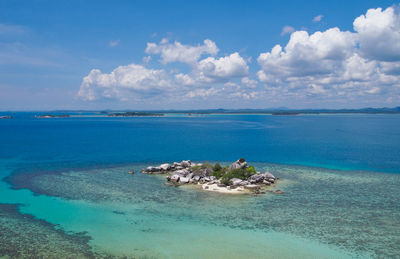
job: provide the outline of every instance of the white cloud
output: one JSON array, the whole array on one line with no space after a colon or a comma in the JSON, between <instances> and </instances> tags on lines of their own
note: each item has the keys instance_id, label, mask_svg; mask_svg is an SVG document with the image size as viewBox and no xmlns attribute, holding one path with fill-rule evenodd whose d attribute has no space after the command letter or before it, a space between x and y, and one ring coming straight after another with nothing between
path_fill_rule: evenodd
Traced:
<instances>
[{"instance_id":1,"label":"white cloud","mask_svg":"<svg viewBox=\"0 0 400 259\"><path fill-rule=\"evenodd\" d=\"M320 22L323 18L324 17L321 13L320 15L318 15L313 18L313 22Z\"/></svg>"},{"instance_id":2,"label":"white cloud","mask_svg":"<svg viewBox=\"0 0 400 259\"><path fill-rule=\"evenodd\" d=\"M384 74L389 75L400 76L400 62L380 62L380 69Z\"/></svg>"},{"instance_id":3,"label":"white cloud","mask_svg":"<svg viewBox=\"0 0 400 259\"><path fill-rule=\"evenodd\" d=\"M151 43L147 43L146 53L153 54L160 54L161 58L161 63L165 64L172 62L178 62L190 64L191 68L190 72L186 74L177 72L175 76L176 81L180 84L185 85L199 86L207 83L226 82L232 79L246 76L249 72L249 68L246 61L239 53L235 52L229 55L222 57L213 57L219 51L215 43L209 39L205 40L203 45L192 46L190 45L184 45L179 42L170 43L167 39L163 39L159 44ZM202 55L213 55L200 60Z\"/></svg>"},{"instance_id":4,"label":"white cloud","mask_svg":"<svg viewBox=\"0 0 400 259\"><path fill-rule=\"evenodd\" d=\"M163 69L150 69L141 65L133 64L126 66L119 66L110 73L102 73L100 70L94 69L83 79L78 96L79 98L91 101L106 98L124 100L139 98L145 98L151 95L156 96L162 95L172 99L180 99L177 97L191 97L189 98L216 96L224 89L222 85L241 78L249 74L248 62L236 52L221 58L209 57L199 60L203 54L207 54L211 55L216 54L218 50L214 42L210 40L205 40L203 45L191 46L182 44L178 42L170 43L164 38L158 45L149 43L146 50L147 53L157 53L161 55L163 64L176 61L190 64L190 69L189 73L183 73L178 69L173 67L168 69L169 72ZM249 87L254 87L256 82L248 78L242 80ZM151 56L144 57L142 61L146 64L150 61ZM210 82L216 85L213 87L209 87Z\"/></svg>"},{"instance_id":5,"label":"white cloud","mask_svg":"<svg viewBox=\"0 0 400 259\"><path fill-rule=\"evenodd\" d=\"M283 36L287 34L290 34L296 30L291 26L284 26L282 29L281 34L279 35Z\"/></svg>"},{"instance_id":6,"label":"white cloud","mask_svg":"<svg viewBox=\"0 0 400 259\"><path fill-rule=\"evenodd\" d=\"M192 86L197 84L197 83L193 78L186 74L180 73L178 74L176 74L175 77L176 81L180 84L185 85L190 85Z\"/></svg>"},{"instance_id":7,"label":"white cloud","mask_svg":"<svg viewBox=\"0 0 400 259\"><path fill-rule=\"evenodd\" d=\"M256 99L261 94L258 92L254 91L250 92L240 91L238 92L234 92L230 94L229 95L230 98L235 98L248 100L252 99Z\"/></svg>"},{"instance_id":8,"label":"white cloud","mask_svg":"<svg viewBox=\"0 0 400 259\"><path fill-rule=\"evenodd\" d=\"M258 84L259 83L255 80L251 79L247 77L244 77L241 79L241 83L245 86L249 88L256 88Z\"/></svg>"},{"instance_id":9,"label":"white cloud","mask_svg":"<svg viewBox=\"0 0 400 259\"><path fill-rule=\"evenodd\" d=\"M176 81L180 84L184 85L199 86L203 86L212 83L228 83L232 80L237 78L241 78L249 74L249 68L245 59L239 55L240 54L236 52L227 56L218 58L210 57L204 59L192 65L192 69L189 74L179 73L175 75ZM251 83L250 81L247 83Z\"/></svg>"},{"instance_id":10,"label":"white cloud","mask_svg":"<svg viewBox=\"0 0 400 259\"><path fill-rule=\"evenodd\" d=\"M375 94L380 92L382 90L378 87L374 87L372 88L367 90L364 92L371 94Z\"/></svg>"},{"instance_id":11,"label":"white cloud","mask_svg":"<svg viewBox=\"0 0 400 259\"><path fill-rule=\"evenodd\" d=\"M383 61L400 61L400 16L393 6L383 10L381 8L373 9L369 9L365 15L362 15L355 19L353 25L357 35L360 46L361 53L368 58Z\"/></svg>"},{"instance_id":12,"label":"white cloud","mask_svg":"<svg viewBox=\"0 0 400 259\"><path fill-rule=\"evenodd\" d=\"M163 39L159 44L153 43L147 43L147 47L145 52L149 54L160 54L162 59L161 60L162 63L181 62L191 64L195 64L200 57L204 54L216 55L219 50L215 43L208 39L204 40L203 45L199 45L195 46L181 44L180 42L176 41L174 43L170 43L167 39Z\"/></svg>"},{"instance_id":13,"label":"white cloud","mask_svg":"<svg viewBox=\"0 0 400 259\"><path fill-rule=\"evenodd\" d=\"M151 60L151 56L146 56L142 58L142 62L146 64L148 64Z\"/></svg>"},{"instance_id":14,"label":"white cloud","mask_svg":"<svg viewBox=\"0 0 400 259\"><path fill-rule=\"evenodd\" d=\"M138 94L145 95L149 93L155 94L158 92L164 92L173 90L173 85L169 76L164 70L158 70L148 69L143 66L134 64L132 64L125 66L119 66L110 73L103 73L97 69L92 69L88 76L84 77L78 94L78 97L82 99L91 101L103 98L111 98L124 100L138 93Z\"/></svg>"},{"instance_id":15,"label":"white cloud","mask_svg":"<svg viewBox=\"0 0 400 259\"><path fill-rule=\"evenodd\" d=\"M259 75L260 81L269 81L265 78L275 76L280 77L284 76L289 77L295 77L310 76L320 74L329 74L340 66L342 60L348 57L352 54L352 49L355 45L353 34L349 32L342 32L337 28L333 28L323 32L317 32L311 35L304 31L297 31L292 34L288 43L284 49L279 45L276 45L271 52L261 53L258 58L258 62L261 66L263 75Z\"/></svg>"},{"instance_id":16,"label":"white cloud","mask_svg":"<svg viewBox=\"0 0 400 259\"><path fill-rule=\"evenodd\" d=\"M207 89L203 88L194 90L187 93L187 97L191 98L198 97L207 97L215 95L219 93L219 90L216 89L212 87Z\"/></svg>"},{"instance_id":17,"label":"white cloud","mask_svg":"<svg viewBox=\"0 0 400 259\"><path fill-rule=\"evenodd\" d=\"M208 78L213 79L220 79L224 80L233 78L247 76L249 68L246 62L239 54L240 53L235 52L227 56L216 59L213 57L209 57L200 61L198 64L196 69L203 75Z\"/></svg>"},{"instance_id":18,"label":"white cloud","mask_svg":"<svg viewBox=\"0 0 400 259\"><path fill-rule=\"evenodd\" d=\"M110 47L114 47L118 45L119 45L120 41L121 40L113 40L115 41L110 41L109 44Z\"/></svg>"},{"instance_id":19,"label":"white cloud","mask_svg":"<svg viewBox=\"0 0 400 259\"><path fill-rule=\"evenodd\" d=\"M400 43L400 30L399 15L392 6L385 10L379 9L371 9L365 14L355 19L354 24L355 32L342 31L338 28L332 28L322 32L318 31L310 35L305 31L296 31L292 33L289 41L284 47L277 45L272 48L270 52L261 53L257 60L262 69L257 72L259 80L265 84L268 89L280 89L274 94L302 96L317 95L338 100L338 96L345 96L345 100L355 99L365 94L397 94L400 89Z\"/></svg>"},{"instance_id":20,"label":"white cloud","mask_svg":"<svg viewBox=\"0 0 400 259\"><path fill-rule=\"evenodd\" d=\"M269 51L260 54L257 59L260 68L256 75L249 72L250 58L244 58L237 52L221 56L217 56L219 50L214 42L208 39L201 44L193 45L186 45L177 41L173 42L164 39L157 43L148 43L145 53L160 55L161 69L152 69L141 65L133 64L126 66L119 66L110 73L103 73L99 70L94 69L83 79L78 96L85 100L95 100L105 98L112 98L122 100L149 100L153 98L158 102L161 98L168 102L189 101L195 98L202 98L207 101L214 100L231 104L230 99L240 99L242 104L247 100L252 105L256 99L262 104L268 103L269 106L301 103L309 107L312 102L325 105L341 103L346 106L356 103L365 103L369 106L380 101L393 103L400 100L400 20L399 15L393 7L372 9L354 20L354 31L343 31L336 27L312 33L302 30L296 31L290 26L282 31L284 35L290 33L290 38L286 45L276 45ZM142 59L144 64L152 64L150 55ZM323 15L313 18L316 22L321 21ZM176 62L190 64L183 67L179 64L168 64Z\"/></svg>"}]
</instances>

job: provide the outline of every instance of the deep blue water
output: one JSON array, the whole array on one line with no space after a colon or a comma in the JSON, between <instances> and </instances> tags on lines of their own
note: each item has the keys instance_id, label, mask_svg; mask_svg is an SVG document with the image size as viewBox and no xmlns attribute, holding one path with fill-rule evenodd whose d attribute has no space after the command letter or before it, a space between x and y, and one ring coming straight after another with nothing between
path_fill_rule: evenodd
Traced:
<instances>
[{"instance_id":1,"label":"deep blue water","mask_svg":"<svg viewBox=\"0 0 400 259\"><path fill-rule=\"evenodd\" d=\"M400 172L400 115L313 115L301 116L227 115L196 117L170 117L152 118L148 117L128 118L76 118L34 119L35 113L16 113L11 120L0 120L0 159L18 158L38 167L83 167L124 163L189 159L201 161L232 161L242 156L251 161L307 165L339 169L384 171L389 172Z\"/></svg>"}]
</instances>

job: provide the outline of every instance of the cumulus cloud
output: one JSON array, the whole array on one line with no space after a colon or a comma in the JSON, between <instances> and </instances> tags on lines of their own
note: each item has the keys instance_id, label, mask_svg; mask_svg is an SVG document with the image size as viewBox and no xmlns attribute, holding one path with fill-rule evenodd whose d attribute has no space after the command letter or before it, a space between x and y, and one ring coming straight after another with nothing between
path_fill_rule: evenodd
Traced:
<instances>
[{"instance_id":1,"label":"cumulus cloud","mask_svg":"<svg viewBox=\"0 0 400 259\"><path fill-rule=\"evenodd\" d=\"M209 57L200 61L198 64L196 69L204 76L208 78L221 79L227 79L246 76L248 73L249 68L246 62L239 54L240 53L235 52L227 56L216 59L213 57Z\"/></svg>"},{"instance_id":2,"label":"cumulus cloud","mask_svg":"<svg viewBox=\"0 0 400 259\"><path fill-rule=\"evenodd\" d=\"M209 57L202 60L193 65L192 69L189 74L180 73L175 76L177 82L183 85L199 86L203 86L212 83L232 83L231 80L247 76L249 72L249 68L245 59L239 55L240 54L236 52L229 55L219 58Z\"/></svg>"},{"instance_id":3,"label":"cumulus cloud","mask_svg":"<svg viewBox=\"0 0 400 259\"><path fill-rule=\"evenodd\" d=\"M397 10L393 7L390 7L385 10L381 8L373 9L369 9L365 15L362 15L355 19L353 25L354 29L357 33L358 40L360 45L360 49L362 53L366 58L384 61L400 61L400 16Z\"/></svg>"},{"instance_id":4,"label":"cumulus cloud","mask_svg":"<svg viewBox=\"0 0 400 259\"><path fill-rule=\"evenodd\" d=\"M264 104L268 100L268 106L296 103L300 100L309 106L313 99L317 104L340 103L344 105L363 102L368 105L376 100L383 102L400 102L400 88L400 17L395 7L371 9L353 21L354 31L343 31L336 27L312 33L303 30L295 31L291 26L281 31L291 36L284 46L278 44L268 51L259 54L257 61L259 68L256 74L251 74L249 66L251 59L242 57L238 52L218 56L219 49L214 42L208 39L197 45L188 45L163 39L158 43L148 43L145 52L149 55L143 58L143 65L134 64L118 67L109 73L104 73L94 68L82 81L78 96L85 100L96 100L106 98L122 100L148 100L149 98L162 96L164 100L190 100L197 98L220 100L235 99L248 100L251 105L255 99ZM147 67L155 62L149 62L153 55L160 55L161 68L154 69ZM321 21L323 15L313 18L316 22ZM189 65L174 64L170 63L183 63Z\"/></svg>"},{"instance_id":5,"label":"cumulus cloud","mask_svg":"<svg viewBox=\"0 0 400 259\"><path fill-rule=\"evenodd\" d=\"M175 75L175 78L178 83L182 85L187 85L191 86L196 85L197 82L190 76L186 74L180 73Z\"/></svg>"},{"instance_id":6,"label":"cumulus cloud","mask_svg":"<svg viewBox=\"0 0 400 259\"><path fill-rule=\"evenodd\" d=\"M318 15L313 18L313 22L320 22L323 18L324 17L321 13L320 15Z\"/></svg>"},{"instance_id":7,"label":"cumulus cloud","mask_svg":"<svg viewBox=\"0 0 400 259\"><path fill-rule=\"evenodd\" d=\"M255 80L251 79L247 77L244 77L241 79L241 83L245 86L249 88L256 88L258 84L259 83Z\"/></svg>"},{"instance_id":8,"label":"cumulus cloud","mask_svg":"<svg viewBox=\"0 0 400 259\"><path fill-rule=\"evenodd\" d=\"M110 73L103 73L97 69L92 69L88 76L84 77L79 91L77 96L83 99L92 101L97 99L108 98L112 98L124 100L137 94L145 95L150 93L165 92L173 90L173 85L170 76L163 70L158 70L148 69L140 65L133 64L125 66L119 66Z\"/></svg>"},{"instance_id":9,"label":"cumulus cloud","mask_svg":"<svg viewBox=\"0 0 400 259\"><path fill-rule=\"evenodd\" d=\"M148 43L146 50L146 53L153 54L160 54L162 63L178 62L190 64L191 70L189 73L177 73L175 76L176 82L182 85L187 85L198 86L206 83L225 82L235 78L241 78L249 74L249 68L245 59L237 52L221 57L213 57L217 54L218 49L213 41L209 40L204 40L204 44L195 46L185 45L176 41L172 43L165 39L163 39L160 44ZM211 56L199 60L201 56L207 54Z\"/></svg>"},{"instance_id":10,"label":"cumulus cloud","mask_svg":"<svg viewBox=\"0 0 400 259\"><path fill-rule=\"evenodd\" d=\"M282 76L293 77L321 74L328 74L333 70L337 69L343 59L351 55L355 42L352 33L348 32L342 32L337 28L333 28L323 32L317 32L311 35L304 31L297 31L292 34L288 43L284 50L280 45L276 45L271 52L263 53L258 57L258 62L262 68L262 73L280 77ZM263 81L266 81L266 75L263 75L259 78Z\"/></svg>"},{"instance_id":11,"label":"cumulus cloud","mask_svg":"<svg viewBox=\"0 0 400 259\"><path fill-rule=\"evenodd\" d=\"M318 31L311 34L305 31L294 31L285 47L276 44L269 52L261 53L257 60L261 68L257 74L260 81L264 83L269 90L273 88L280 89L281 94L294 93L298 96L319 95L330 98L335 98L339 96L353 97L358 95L371 94L379 94L383 92L399 93L400 73L400 30L399 15L392 6L384 10L380 8L367 10L366 15L362 15L354 20L354 32L342 31L338 28L332 28L322 32Z\"/></svg>"},{"instance_id":12,"label":"cumulus cloud","mask_svg":"<svg viewBox=\"0 0 400 259\"><path fill-rule=\"evenodd\" d=\"M203 44L195 46L181 44L180 42L176 41L174 43L170 43L167 39L163 39L159 44L153 43L148 43L145 52L148 54L160 54L162 63L181 62L185 63L192 64L196 63L200 57L204 54L216 55L219 50L215 43L208 39L204 40Z\"/></svg>"},{"instance_id":13,"label":"cumulus cloud","mask_svg":"<svg viewBox=\"0 0 400 259\"><path fill-rule=\"evenodd\" d=\"M247 61L236 52L222 57L216 57L210 56L199 60L202 55L213 55L217 54L218 50L215 43L210 40L205 40L202 45L193 46L189 45L185 45L178 42L171 43L164 38L159 44L149 43L146 48L145 52L149 54L159 54L163 65L172 62L178 62L190 64L190 69L188 73L183 73L178 69L175 68L167 70L161 69L150 69L141 65L133 64L126 66L120 66L109 73L102 73L100 70L94 69L87 76L83 78L78 97L82 99L92 101L105 98L110 98L124 100L141 96L152 96L167 95L175 99L178 96L191 98L215 96L223 92L222 85L232 80L239 79L248 75L249 71ZM250 88L255 87L255 81L246 77L242 82ZM151 55L143 58L143 64L148 64L151 59ZM209 87L210 82L219 86L220 87Z\"/></svg>"},{"instance_id":14,"label":"cumulus cloud","mask_svg":"<svg viewBox=\"0 0 400 259\"><path fill-rule=\"evenodd\" d=\"M285 26L282 28L281 35L282 36L283 36L287 34L290 34L296 30L291 26Z\"/></svg>"},{"instance_id":15,"label":"cumulus cloud","mask_svg":"<svg viewBox=\"0 0 400 259\"><path fill-rule=\"evenodd\" d=\"M219 93L220 91L212 87L211 88L205 89L206 88L196 89L188 92L186 96L190 98L199 97L207 97L215 95Z\"/></svg>"}]
</instances>

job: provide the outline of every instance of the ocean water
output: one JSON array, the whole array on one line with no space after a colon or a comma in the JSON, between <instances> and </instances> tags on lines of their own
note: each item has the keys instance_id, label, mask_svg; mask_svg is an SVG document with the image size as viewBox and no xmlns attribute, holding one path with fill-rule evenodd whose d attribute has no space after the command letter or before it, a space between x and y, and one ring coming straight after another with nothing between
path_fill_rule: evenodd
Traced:
<instances>
[{"instance_id":1,"label":"ocean water","mask_svg":"<svg viewBox=\"0 0 400 259\"><path fill-rule=\"evenodd\" d=\"M21 251L51 259L53 255L38 243L27 247L27 240L35 240L41 231L48 238L58 250L60 257L85 257L186 258L376 258L400 257L400 130L400 115L310 115L306 116L226 115L196 117L170 116L162 118L110 118L79 114L72 118L34 119L34 113L15 113L13 120L0 120L0 176L3 180L0 184L0 204L0 213L5 215L0 222L1 230L8 231L16 225L23 225L14 236L0 239L0 256ZM246 195L226 195L204 192L194 187L185 186L177 188L166 186L163 177L126 173L131 169L138 171L147 165L189 159L196 161L220 161L226 163L244 157L260 171L269 170L281 179L274 188L285 191L283 195L268 193L256 196ZM10 204L19 204L14 209L9 208Z\"/></svg>"}]
</instances>

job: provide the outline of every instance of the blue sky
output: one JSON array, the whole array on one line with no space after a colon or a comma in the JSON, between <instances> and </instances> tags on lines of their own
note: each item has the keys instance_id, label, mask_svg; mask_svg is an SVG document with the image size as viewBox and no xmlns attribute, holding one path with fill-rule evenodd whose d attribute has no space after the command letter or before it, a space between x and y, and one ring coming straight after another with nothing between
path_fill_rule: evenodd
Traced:
<instances>
[{"instance_id":1,"label":"blue sky","mask_svg":"<svg viewBox=\"0 0 400 259\"><path fill-rule=\"evenodd\" d=\"M242 108L265 108L278 107L301 108L353 108L371 106L400 106L400 23L398 3L391 1L6 1L0 1L0 110L98 109L135 109Z\"/></svg>"}]
</instances>

